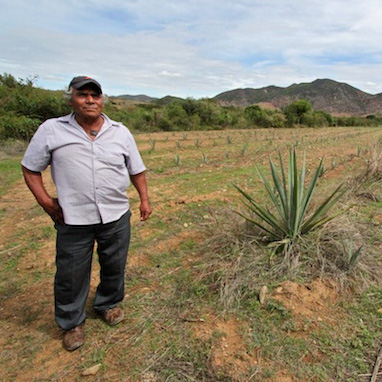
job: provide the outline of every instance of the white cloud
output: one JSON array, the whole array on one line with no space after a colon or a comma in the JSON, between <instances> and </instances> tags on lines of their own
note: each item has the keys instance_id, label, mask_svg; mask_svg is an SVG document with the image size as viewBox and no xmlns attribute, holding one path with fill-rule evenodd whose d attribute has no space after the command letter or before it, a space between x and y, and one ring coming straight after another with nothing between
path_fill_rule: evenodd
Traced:
<instances>
[{"instance_id":1,"label":"white cloud","mask_svg":"<svg viewBox=\"0 0 382 382\"><path fill-rule=\"evenodd\" d=\"M287 86L293 83L312 81L317 78L331 78L373 93L382 92L380 77L382 62L382 49L380 42L382 35L382 4L375 0L356 1L352 0L270 0L266 2L257 0L187 0L180 2L173 0L137 0L133 1L111 0L106 3L102 0L90 0L86 2L47 0L16 0L10 1L0 0L2 30L0 34L0 73L8 72L18 77L39 76L38 85L53 89L64 88L73 76L79 74L92 75L101 81L108 94L146 94L159 97L168 95L203 97L239 87Z\"/></svg>"}]
</instances>

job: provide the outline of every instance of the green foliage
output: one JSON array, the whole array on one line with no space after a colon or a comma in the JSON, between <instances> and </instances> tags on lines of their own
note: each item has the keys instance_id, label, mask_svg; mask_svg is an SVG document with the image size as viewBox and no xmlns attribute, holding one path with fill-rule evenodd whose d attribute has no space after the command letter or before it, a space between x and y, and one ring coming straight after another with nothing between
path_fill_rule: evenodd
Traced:
<instances>
[{"instance_id":1,"label":"green foliage","mask_svg":"<svg viewBox=\"0 0 382 382\"><path fill-rule=\"evenodd\" d=\"M17 80L10 74L0 75L0 139L3 140L11 138L29 140L36 130L39 125L46 119L69 113L70 109L63 97L61 92L53 92L37 88L33 86L33 80Z\"/></svg>"},{"instance_id":2,"label":"green foliage","mask_svg":"<svg viewBox=\"0 0 382 382\"><path fill-rule=\"evenodd\" d=\"M8 88L16 88L19 84L19 83L12 75L5 73L2 76L0 73L0 86L4 86Z\"/></svg>"},{"instance_id":3,"label":"green foliage","mask_svg":"<svg viewBox=\"0 0 382 382\"><path fill-rule=\"evenodd\" d=\"M105 112L113 119L120 121L133 130L145 132L170 131L206 130L241 127L246 127L242 115L242 110L238 108L225 108L218 105L215 101L209 100L179 99L175 98L166 103L160 102L149 104L142 104L131 106L127 112L125 109L118 109L110 103L105 106Z\"/></svg>"},{"instance_id":4,"label":"green foliage","mask_svg":"<svg viewBox=\"0 0 382 382\"><path fill-rule=\"evenodd\" d=\"M174 97L164 97L167 98L150 103L119 105L113 101L105 103L104 112L112 119L121 122L134 131L149 132L170 131L208 130L255 128L257 127L270 128L292 127L296 125L303 125L311 127L336 126L377 126L382 124L382 118L372 115L366 118L356 117L340 117L336 118L323 111L314 111L309 101L302 99L296 101L287 106L282 110L270 110L254 105L244 108L231 106L227 107L220 106L215 100L207 99L196 100L192 98L183 99ZM29 140L41 123L47 119L67 114L72 110L59 91L50 91L34 87L35 78L18 80L8 73L0 75L0 140L15 139Z\"/></svg>"},{"instance_id":5,"label":"green foliage","mask_svg":"<svg viewBox=\"0 0 382 382\"><path fill-rule=\"evenodd\" d=\"M244 109L244 115L247 121L250 126L255 126L267 128L272 127L284 127L284 121L285 117L280 112L271 110L263 109L257 105L253 105L248 107Z\"/></svg>"},{"instance_id":6,"label":"green foliage","mask_svg":"<svg viewBox=\"0 0 382 382\"><path fill-rule=\"evenodd\" d=\"M313 108L310 102L304 99L300 99L288 105L284 108L284 112L286 119L287 125L292 126L295 124L304 124L305 121L309 121L313 112Z\"/></svg>"},{"instance_id":7,"label":"green foliage","mask_svg":"<svg viewBox=\"0 0 382 382\"><path fill-rule=\"evenodd\" d=\"M308 209L317 185L318 179L323 167L323 161L320 162L312 177L310 182L307 187L305 186L306 176L305 155L304 157L301 171L298 170L296 154L295 149L289 151L289 162L287 172L284 165L279 151L280 175L271 159L270 164L273 183L272 185L257 167L259 174L274 209L274 213L256 201L248 194L237 186L235 186L248 202L247 206L260 220L260 222L249 216L241 214L245 219L254 224L266 232L271 235L271 240L278 246L284 246L293 243L301 236L321 226L330 220L334 218L334 216L329 217L325 216L328 211L338 200L342 196L341 185L313 212L308 213Z\"/></svg>"},{"instance_id":8,"label":"green foliage","mask_svg":"<svg viewBox=\"0 0 382 382\"><path fill-rule=\"evenodd\" d=\"M41 122L41 120L37 118L32 118L23 115L19 116L12 112L10 112L0 116L0 139L4 140L9 139L15 139L28 140L31 138Z\"/></svg>"},{"instance_id":9,"label":"green foliage","mask_svg":"<svg viewBox=\"0 0 382 382\"><path fill-rule=\"evenodd\" d=\"M209 100L196 100L189 98L184 100L177 100L165 106L164 116L168 119L172 131L187 130L194 130L217 129L227 126L233 127L231 126L236 123L239 119L232 114L236 113L221 107L216 102Z\"/></svg>"}]
</instances>

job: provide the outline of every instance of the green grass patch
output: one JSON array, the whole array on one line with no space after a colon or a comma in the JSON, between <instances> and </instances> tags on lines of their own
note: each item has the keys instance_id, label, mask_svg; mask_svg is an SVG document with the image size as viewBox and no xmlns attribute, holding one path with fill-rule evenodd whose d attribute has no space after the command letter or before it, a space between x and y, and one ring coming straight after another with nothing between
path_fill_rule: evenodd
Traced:
<instances>
[{"instance_id":1,"label":"green grass patch","mask_svg":"<svg viewBox=\"0 0 382 382\"><path fill-rule=\"evenodd\" d=\"M23 177L21 169L20 158L13 158L11 159L4 159L0 160L0 196L4 195L6 191L8 191L10 186Z\"/></svg>"}]
</instances>

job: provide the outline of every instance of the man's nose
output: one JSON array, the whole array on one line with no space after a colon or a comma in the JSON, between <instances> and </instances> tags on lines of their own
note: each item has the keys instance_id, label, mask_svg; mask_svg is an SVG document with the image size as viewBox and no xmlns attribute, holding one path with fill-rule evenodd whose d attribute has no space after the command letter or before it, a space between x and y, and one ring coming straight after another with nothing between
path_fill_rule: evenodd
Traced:
<instances>
[{"instance_id":1,"label":"man's nose","mask_svg":"<svg viewBox=\"0 0 382 382\"><path fill-rule=\"evenodd\" d=\"M87 94L86 98L86 102L88 102L93 103L94 101L93 95L91 94Z\"/></svg>"}]
</instances>

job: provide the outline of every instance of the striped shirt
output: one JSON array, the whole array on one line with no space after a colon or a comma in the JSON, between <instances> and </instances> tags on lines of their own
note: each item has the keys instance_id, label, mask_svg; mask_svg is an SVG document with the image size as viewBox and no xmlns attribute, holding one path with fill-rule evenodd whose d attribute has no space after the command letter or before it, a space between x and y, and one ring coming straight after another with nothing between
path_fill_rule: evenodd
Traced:
<instances>
[{"instance_id":1,"label":"striped shirt","mask_svg":"<svg viewBox=\"0 0 382 382\"><path fill-rule=\"evenodd\" d=\"M74 225L88 225L116 221L130 209L126 189L130 183L129 175L136 175L146 170L134 139L130 131L122 124L111 120L103 113L104 123L93 142L88 136L84 130L77 122L73 113L63 117L50 119L40 125L32 139L21 162L23 166L31 171L40 172L46 169L50 164L52 177L56 187L58 200L63 211L65 224Z\"/></svg>"}]
</instances>

